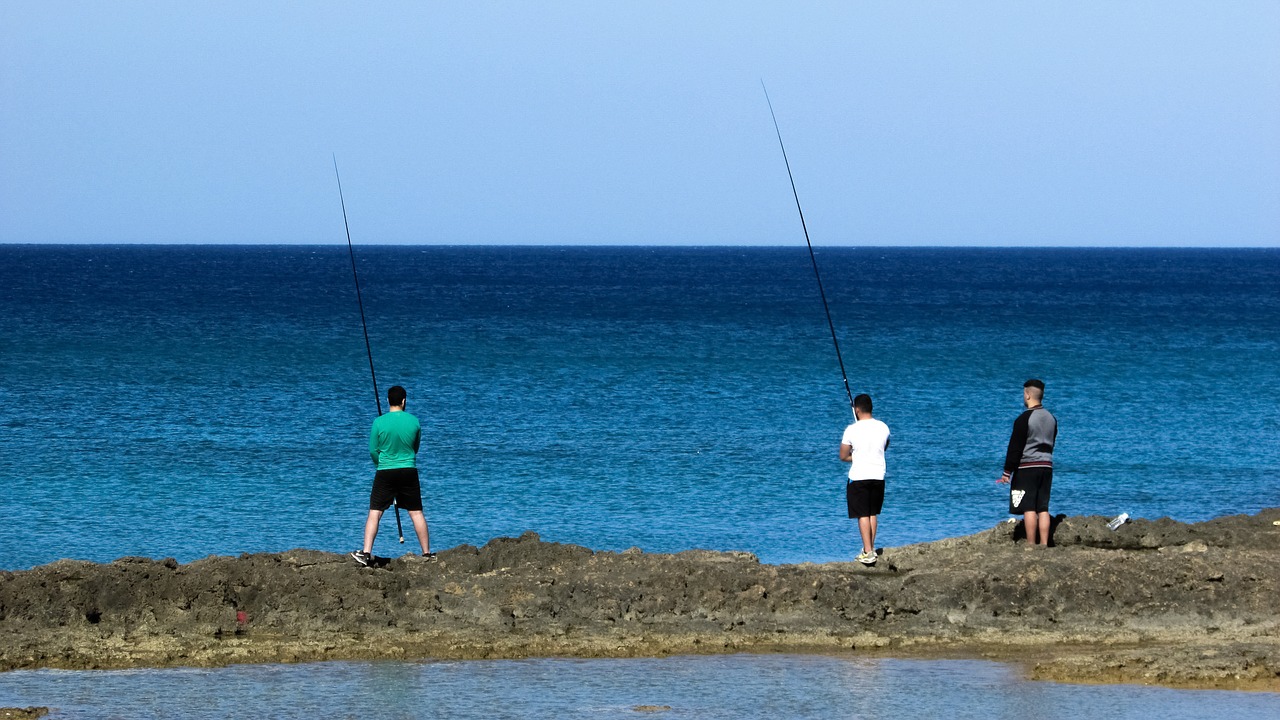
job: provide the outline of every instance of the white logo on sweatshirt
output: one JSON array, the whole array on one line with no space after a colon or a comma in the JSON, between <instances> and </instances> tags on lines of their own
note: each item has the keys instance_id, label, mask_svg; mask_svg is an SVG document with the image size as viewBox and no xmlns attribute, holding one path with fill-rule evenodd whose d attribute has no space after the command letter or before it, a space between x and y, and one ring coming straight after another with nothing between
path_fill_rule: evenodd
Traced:
<instances>
[{"instance_id":1,"label":"white logo on sweatshirt","mask_svg":"<svg viewBox=\"0 0 1280 720\"><path fill-rule=\"evenodd\" d=\"M1025 490L1012 490L1011 493L1012 503L1014 507L1019 507L1023 498L1025 494Z\"/></svg>"}]
</instances>

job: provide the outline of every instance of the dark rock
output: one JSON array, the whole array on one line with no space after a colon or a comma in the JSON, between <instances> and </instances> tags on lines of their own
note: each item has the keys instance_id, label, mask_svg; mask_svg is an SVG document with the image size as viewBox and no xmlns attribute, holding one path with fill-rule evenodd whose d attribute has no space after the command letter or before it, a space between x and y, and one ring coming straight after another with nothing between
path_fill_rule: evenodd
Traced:
<instances>
[{"instance_id":1,"label":"dark rock","mask_svg":"<svg viewBox=\"0 0 1280 720\"><path fill-rule=\"evenodd\" d=\"M24 708L0 708L0 720L34 720L46 716L49 712L49 708L45 707L28 707Z\"/></svg>"},{"instance_id":2,"label":"dark rock","mask_svg":"<svg viewBox=\"0 0 1280 720\"><path fill-rule=\"evenodd\" d=\"M363 568L344 555L305 549L202 559L188 564L129 557L104 565L66 560L20 572L0 573L0 667L122 667L373 658L663 655L680 652L794 651L961 652L1034 657L1036 648L1053 648L1054 659L1041 662L1036 672L1045 676L1119 678L1187 684L1202 676L1208 686L1222 686L1238 675L1239 686L1280 689L1272 668L1280 666L1280 576L1275 559L1280 548L1280 509L1192 524L1137 519L1112 532L1103 517L1063 517L1054 528L1055 547L1038 548L1014 541L1016 522L970 536L890 549L872 569L856 563L763 565L750 553L691 550L674 554L597 552L575 545L542 542L535 533L442 551L434 563L414 555L388 560L382 568ZM1180 657L1162 648L1194 648L1215 653L1211 659L1161 671L1166 658Z\"/></svg>"}]
</instances>

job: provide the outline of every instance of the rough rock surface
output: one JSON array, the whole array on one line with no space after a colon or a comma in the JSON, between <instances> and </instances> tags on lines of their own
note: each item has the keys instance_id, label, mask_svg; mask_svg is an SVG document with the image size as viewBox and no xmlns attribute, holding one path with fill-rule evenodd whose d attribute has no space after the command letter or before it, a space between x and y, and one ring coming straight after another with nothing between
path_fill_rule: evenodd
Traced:
<instances>
[{"instance_id":1,"label":"rough rock surface","mask_svg":"<svg viewBox=\"0 0 1280 720\"><path fill-rule=\"evenodd\" d=\"M49 712L48 707L27 707L25 708L0 708L0 720L34 720L46 716Z\"/></svg>"},{"instance_id":2,"label":"rough rock surface","mask_svg":"<svg viewBox=\"0 0 1280 720\"><path fill-rule=\"evenodd\" d=\"M1015 523L970 536L889 549L874 568L852 563L763 565L751 554L694 550L673 554L595 552L585 547L541 542L534 533L443 551L436 563L409 556L362 569L347 556L312 550L207 558L187 564L130 557L106 564L64 560L22 572L0 572L0 670L36 667L105 668L373 658L577 656L614 657L751 651L850 652L916 656L980 656L1025 662L1034 678L1280 690L1280 525L1280 508L1254 515L1225 517L1197 524L1138 520L1111 531L1103 517L1062 517L1055 523L1053 548L1030 548L1014 541Z\"/></svg>"}]
</instances>

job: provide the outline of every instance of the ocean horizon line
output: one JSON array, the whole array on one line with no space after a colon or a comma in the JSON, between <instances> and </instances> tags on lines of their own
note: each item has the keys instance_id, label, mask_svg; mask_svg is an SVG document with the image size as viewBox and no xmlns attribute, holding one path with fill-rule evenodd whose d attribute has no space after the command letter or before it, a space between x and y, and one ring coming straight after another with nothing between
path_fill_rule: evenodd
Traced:
<instances>
[{"instance_id":1,"label":"ocean horizon line","mask_svg":"<svg viewBox=\"0 0 1280 720\"><path fill-rule=\"evenodd\" d=\"M1246 250L1280 251L1280 245L1011 245L979 244L971 245L829 244L815 243L814 250L993 250L1084 250L1117 251L1147 250L1206 251ZM720 244L716 243L694 244L655 243L651 244L605 243L367 243L355 243L358 248L482 248L505 249L660 249L683 250L768 249L787 250L806 247L802 244ZM0 247L18 248L161 247L186 248L199 247L222 248L346 248L345 242L139 242L121 241L105 242L20 242L0 241Z\"/></svg>"}]
</instances>

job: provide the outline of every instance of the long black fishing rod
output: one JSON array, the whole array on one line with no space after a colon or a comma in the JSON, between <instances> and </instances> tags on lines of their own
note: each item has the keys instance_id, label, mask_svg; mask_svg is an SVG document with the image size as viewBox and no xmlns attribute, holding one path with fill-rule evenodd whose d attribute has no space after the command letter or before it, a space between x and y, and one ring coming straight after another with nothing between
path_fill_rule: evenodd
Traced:
<instances>
[{"instance_id":1,"label":"long black fishing rod","mask_svg":"<svg viewBox=\"0 0 1280 720\"><path fill-rule=\"evenodd\" d=\"M350 234L344 198L335 153L333 160L342 209L354 281L366 347L376 405L379 417L383 414L376 379L376 375L362 299L353 247ZM398 503L393 500L395 507L395 512L399 542L403 544L404 539Z\"/></svg>"},{"instance_id":2,"label":"long black fishing rod","mask_svg":"<svg viewBox=\"0 0 1280 720\"><path fill-rule=\"evenodd\" d=\"M785 150L785 148L776 116L765 86L762 79L761 83L771 115L788 174L794 198L811 259L812 266L829 327L842 376L844 386L851 411L854 403L834 326L820 275L819 268L804 218L794 179Z\"/></svg>"}]
</instances>

